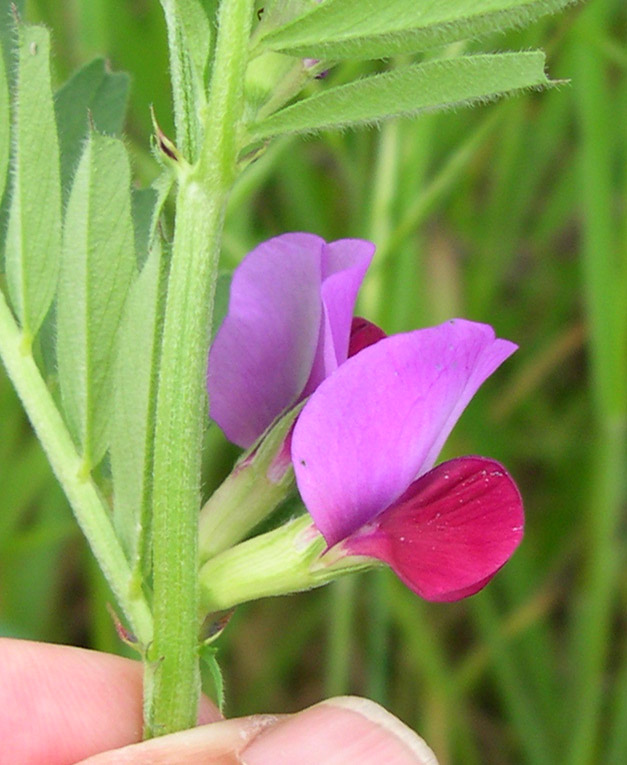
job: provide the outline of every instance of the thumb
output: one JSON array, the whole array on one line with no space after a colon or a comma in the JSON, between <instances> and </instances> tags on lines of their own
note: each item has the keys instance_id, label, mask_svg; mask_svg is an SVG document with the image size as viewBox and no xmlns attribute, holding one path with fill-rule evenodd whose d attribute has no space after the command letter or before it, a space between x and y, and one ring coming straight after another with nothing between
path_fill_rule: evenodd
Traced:
<instances>
[{"instance_id":1,"label":"thumb","mask_svg":"<svg viewBox=\"0 0 627 765\"><path fill-rule=\"evenodd\" d=\"M435 755L422 739L387 711L373 702L358 697L340 697L325 701L296 714L282 716L260 715L214 723L95 756L83 761L82 765L186 765L322 765L381 765L438 765Z\"/></svg>"},{"instance_id":2,"label":"thumb","mask_svg":"<svg viewBox=\"0 0 627 765\"><path fill-rule=\"evenodd\" d=\"M341 765L438 765L435 755L422 739L399 720L377 704L366 699L355 697L337 697L323 702L281 721L255 738L242 754L239 760L246 765L321 765L327 764Z\"/></svg>"}]
</instances>

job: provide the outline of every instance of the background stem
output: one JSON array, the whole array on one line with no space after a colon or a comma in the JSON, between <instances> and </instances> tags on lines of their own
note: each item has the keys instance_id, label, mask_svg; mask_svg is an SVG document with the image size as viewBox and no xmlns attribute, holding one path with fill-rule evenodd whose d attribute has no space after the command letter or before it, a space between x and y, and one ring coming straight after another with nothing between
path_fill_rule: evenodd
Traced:
<instances>
[{"instance_id":1,"label":"background stem","mask_svg":"<svg viewBox=\"0 0 627 765\"><path fill-rule=\"evenodd\" d=\"M565 762L581 765L597 760L604 723L604 687L610 672L610 637L619 594L620 549L619 530L625 502L625 461L627 457L627 388L625 374L627 362L627 322L624 305L627 249L620 245L619 224L614 216L612 203L613 147L609 137L614 116L605 63L595 52L590 41L602 38L612 10L607 4L597 3L588 6L579 18L578 31L580 42L574 50L573 78L577 89L575 98L580 136L579 167L582 208L582 234L581 257L585 288L584 296L589 337L590 385L593 398L595 457L585 517L585 552L584 565L571 625L572 662L578 669L572 685L573 712L565 734L570 746Z\"/></svg>"}]
</instances>

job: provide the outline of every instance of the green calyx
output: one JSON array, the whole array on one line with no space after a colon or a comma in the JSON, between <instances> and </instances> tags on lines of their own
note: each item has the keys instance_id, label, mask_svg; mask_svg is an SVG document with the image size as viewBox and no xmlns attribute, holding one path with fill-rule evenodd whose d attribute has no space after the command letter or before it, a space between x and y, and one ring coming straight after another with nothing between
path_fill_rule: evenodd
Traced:
<instances>
[{"instance_id":1,"label":"green calyx","mask_svg":"<svg viewBox=\"0 0 627 765\"><path fill-rule=\"evenodd\" d=\"M315 588L326 584L342 575L364 570L381 564L375 559L359 556L348 556L344 554L340 544L328 550L326 542L307 513L270 532L255 537L219 554L203 565L199 571L201 615L229 609L241 603L265 597L281 595Z\"/></svg>"},{"instance_id":2,"label":"green calyx","mask_svg":"<svg viewBox=\"0 0 627 765\"><path fill-rule=\"evenodd\" d=\"M286 414L248 451L244 454L231 473L203 507L199 521L199 548L201 564L244 539L250 531L273 512L294 490L294 475L287 442L291 429L302 408L302 403Z\"/></svg>"}]
</instances>

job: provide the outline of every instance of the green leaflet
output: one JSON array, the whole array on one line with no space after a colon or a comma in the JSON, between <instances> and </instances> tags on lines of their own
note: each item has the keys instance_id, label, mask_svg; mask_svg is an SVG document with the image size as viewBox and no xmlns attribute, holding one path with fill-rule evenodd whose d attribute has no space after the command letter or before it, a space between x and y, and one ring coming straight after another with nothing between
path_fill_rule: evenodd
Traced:
<instances>
[{"instance_id":1,"label":"green leaflet","mask_svg":"<svg viewBox=\"0 0 627 765\"><path fill-rule=\"evenodd\" d=\"M49 34L43 27L18 25L19 58L14 116L11 199L5 253L8 288L15 312L26 336L32 339L36 334L51 304L57 284L61 239L61 196L59 170L59 151L50 80L49 59Z\"/></svg>"},{"instance_id":2,"label":"green leaflet","mask_svg":"<svg viewBox=\"0 0 627 765\"><path fill-rule=\"evenodd\" d=\"M97 131L109 135L120 136L127 104L129 87L129 78L127 74L108 72L104 59L95 59L80 69L56 92L54 101L61 157L61 180L65 199L69 193L73 174L79 161L90 122Z\"/></svg>"},{"instance_id":3,"label":"green leaflet","mask_svg":"<svg viewBox=\"0 0 627 765\"><path fill-rule=\"evenodd\" d=\"M4 57L0 49L0 201L1 201L6 187L9 158L10 144L10 105L8 84L6 73Z\"/></svg>"},{"instance_id":4,"label":"green leaflet","mask_svg":"<svg viewBox=\"0 0 627 765\"><path fill-rule=\"evenodd\" d=\"M119 340L114 375L114 402L110 442L111 465L114 491L114 524L130 563L147 573L150 561L147 557L151 498L151 488L157 365L158 355L158 330L164 292L163 275L163 261L160 243L157 238L139 276L130 290L119 331Z\"/></svg>"},{"instance_id":5,"label":"green leaflet","mask_svg":"<svg viewBox=\"0 0 627 765\"><path fill-rule=\"evenodd\" d=\"M154 180L150 187L132 190L132 212L135 231L135 245L138 269L142 269L155 239L158 235L158 227L161 220L162 212L173 184L173 175L166 170ZM167 233L163 236L167 240Z\"/></svg>"},{"instance_id":6,"label":"green leaflet","mask_svg":"<svg viewBox=\"0 0 627 765\"><path fill-rule=\"evenodd\" d=\"M189 161L193 161L196 157L201 138L201 128L202 112L206 105L206 77L212 45L212 36L213 30L210 20L215 15L215 0L161 0L167 24L171 56L171 72L176 121L178 147Z\"/></svg>"},{"instance_id":7,"label":"green leaflet","mask_svg":"<svg viewBox=\"0 0 627 765\"><path fill-rule=\"evenodd\" d=\"M208 73L207 69L212 45L213 25L217 2L213 0L178 0L178 4L182 10L180 16L186 44L189 52L190 62L197 91L198 105L202 106L206 103L205 94L205 85Z\"/></svg>"},{"instance_id":8,"label":"green leaflet","mask_svg":"<svg viewBox=\"0 0 627 765\"><path fill-rule=\"evenodd\" d=\"M13 6L16 8L18 17L22 17L24 9L24 0L0 0L0 44L4 58L5 67L9 75L9 83L13 82L11 67L12 50L15 46L15 15L13 11Z\"/></svg>"},{"instance_id":9,"label":"green leaflet","mask_svg":"<svg viewBox=\"0 0 627 765\"><path fill-rule=\"evenodd\" d=\"M217 659L218 650L216 646L210 645L202 642L199 647L199 655L202 662L201 668L205 669L212 686L214 693L210 694L219 710L223 711L225 700L224 678Z\"/></svg>"},{"instance_id":10,"label":"green leaflet","mask_svg":"<svg viewBox=\"0 0 627 765\"><path fill-rule=\"evenodd\" d=\"M299 56L332 59L355 58L381 58L405 52L415 52L446 43L530 23L539 17L563 8L574 0L419 0L326 0L308 13L262 37L261 46Z\"/></svg>"},{"instance_id":11,"label":"green leaflet","mask_svg":"<svg viewBox=\"0 0 627 765\"><path fill-rule=\"evenodd\" d=\"M136 573L147 578L150 571L149 549L153 443L159 344L160 338L158 334L163 307L167 262L157 230L159 220L172 183L172 176L166 171L149 188L132 191L132 206L136 252L141 273L130 289L119 330L113 382L114 393L112 422L110 436L110 450L114 495L114 524L128 558Z\"/></svg>"},{"instance_id":12,"label":"green leaflet","mask_svg":"<svg viewBox=\"0 0 627 765\"><path fill-rule=\"evenodd\" d=\"M0 0L0 203L7 184L7 175L10 150L10 135L11 113L10 92L9 83L12 79L11 55L14 44L14 31L13 16L10 2L6 0ZM0 272L2 269L2 246L0 246ZM23 3L17 3L18 9Z\"/></svg>"},{"instance_id":13,"label":"green leaflet","mask_svg":"<svg viewBox=\"0 0 627 765\"><path fill-rule=\"evenodd\" d=\"M300 101L249 127L251 139L263 139L283 133L306 132L378 122L389 117L413 114L427 110L431 111L493 99L498 96L523 88L548 85L549 81L544 72L544 53L536 52L476 55L433 61L377 75L324 91L310 98Z\"/></svg>"},{"instance_id":14,"label":"green leaflet","mask_svg":"<svg viewBox=\"0 0 627 765\"><path fill-rule=\"evenodd\" d=\"M130 170L125 148L121 141L91 132L76 172L68 203L65 221L61 273L57 303L57 351L59 380L66 420L89 469L100 461L108 445L108 427L111 414L112 370L117 329L130 283L135 274L134 232L131 215Z\"/></svg>"},{"instance_id":15,"label":"green leaflet","mask_svg":"<svg viewBox=\"0 0 627 765\"><path fill-rule=\"evenodd\" d=\"M263 3L263 7L257 15L260 20L259 31L262 37L266 35L262 30L270 31L289 24L295 19L303 15L317 6L319 0L269 0Z\"/></svg>"},{"instance_id":16,"label":"green leaflet","mask_svg":"<svg viewBox=\"0 0 627 765\"><path fill-rule=\"evenodd\" d=\"M149 254L153 236L153 231L152 231L155 208L158 202L158 191L152 186L139 189L132 189L132 215L134 224L135 242L135 249L137 257L137 266L141 270Z\"/></svg>"}]
</instances>

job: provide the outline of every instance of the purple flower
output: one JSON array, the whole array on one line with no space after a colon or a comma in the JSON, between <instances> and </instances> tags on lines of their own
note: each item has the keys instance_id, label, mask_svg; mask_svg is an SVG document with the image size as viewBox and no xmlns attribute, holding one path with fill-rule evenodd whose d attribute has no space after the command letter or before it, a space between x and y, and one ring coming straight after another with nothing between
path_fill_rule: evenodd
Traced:
<instances>
[{"instance_id":1,"label":"purple flower","mask_svg":"<svg viewBox=\"0 0 627 765\"><path fill-rule=\"evenodd\" d=\"M208 386L211 414L230 440L244 448L251 447L279 416L310 395L325 378L347 359L352 317L356 296L375 249L371 243L353 238L327 243L317 235L291 232L266 241L249 253L234 273L228 313L212 345L209 356Z\"/></svg>"},{"instance_id":2,"label":"purple flower","mask_svg":"<svg viewBox=\"0 0 627 765\"><path fill-rule=\"evenodd\" d=\"M481 589L512 554L522 538L524 519L521 498L511 477L500 464L482 457L460 457L431 469L451 429L478 388L516 348L513 343L496 338L490 326L455 319L442 325L379 340L350 358L318 387L296 421L291 446L296 480L305 505L328 544L340 554L370 556L388 563L408 586L426 599L446 601L465 597Z\"/></svg>"},{"instance_id":3,"label":"purple flower","mask_svg":"<svg viewBox=\"0 0 627 765\"><path fill-rule=\"evenodd\" d=\"M455 600L480 590L510 557L522 538L524 521L521 498L511 477L499 463L480 457L462 457L433 467L448 434L480 385L517 347L496 337L489 326L462 320L387 338L373 323L352 316L357 293L375 248L363 240L342 240L328 244L310 233L283 234L260 245L247 256L234 274L228 314L210 350L208 384L212 415L231 440L245 448L252 447L280 416L309 397L278 457L291 457L298 487L305 504L328 546L327 563L348 556L368 556L388 563L409 587L429 600Z\"/></svg>"}]
</instances>

